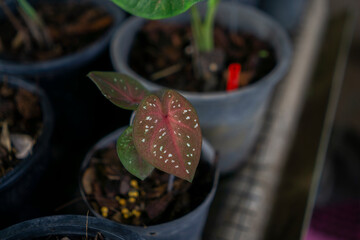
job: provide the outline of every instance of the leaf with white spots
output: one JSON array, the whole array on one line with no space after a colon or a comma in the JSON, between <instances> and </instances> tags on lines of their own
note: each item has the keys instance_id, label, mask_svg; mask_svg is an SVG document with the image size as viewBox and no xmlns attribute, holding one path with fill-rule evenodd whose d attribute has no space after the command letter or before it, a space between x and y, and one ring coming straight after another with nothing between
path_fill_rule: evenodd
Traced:
<instances>
[{"instance_id":1,"label":"leaf with white spots","mask_svg":"<svg viewBox=\"0 0 360 240\"><path fill-rule=\"evenodd\" d=\"M138 108L134 120L134 125L133 138L136 149L143 159L155 167L163 171L191 182L194 176L200 157L202 140L200 128L198 124L198 117L191 103L178 93L172 90L165 90L160 97L153 95L146 96Z\"/></svg>"},{"instance_id":2,"label":"leaf with white spots","mask_svg":"<svg viewBox=\"0 0 360 240\"><path fill-rule=\"evenodd\" d=\"M150 175L154 168L154 167L142 159L138 154L134 145L132 136L133 130L132 125L126 129L118 139L116 149L117 147L117 153L121 162L125 168L129 172L140 179L143 180Z\"/></svg>"},{"instance_id":3,"label":"leaf with white spots","mask_svg":"<svg viewBox=\"0 0 360 240\"><path fill-rule=\"evenodd\" d=\"M119 107L126 109L135 110L140 102L145 96L149 94L148 90L142 86L139 82L126 75L115 72L89 72L88 76L97 86L105 97L113 103Z\"/></svg>"}]
</instances>

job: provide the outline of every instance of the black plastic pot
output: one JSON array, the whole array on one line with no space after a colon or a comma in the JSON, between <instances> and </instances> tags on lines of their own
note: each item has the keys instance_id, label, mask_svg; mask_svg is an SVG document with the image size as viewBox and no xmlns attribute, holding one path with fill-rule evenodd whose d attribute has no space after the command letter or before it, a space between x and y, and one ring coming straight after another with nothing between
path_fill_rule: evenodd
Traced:
<instances>
[{"instance_id":1,"label":"black plastic pot","mask_svg":"<svg viewBox=\"0 0 360 240\"><path fill-rule=\"evenodd\" d=\"M196 240L200 239L211 203L214 197L219 177L220 176L217 167L214 172L212 187L206 198L199 206L189 213L175 220L161 224L142 227L118 224L130 230L139 234L143 239L148 240ZM110 145L115 143L117 139L126 128L123 127L110 134L102 139L89 151L84 160L81 169L80 178L79 180L81 195L83 199L92 213L99 218L103 218L100 214L95 211L87 200L85 192L82 183L82 177L84 172L88 166L93 155L97 150L108 147ZM215 151L207 141L203 139L202 150L202 158L216 168L215 158Z\"/></svg>"},{"instance_id":2,"label":"black plastic pot","mask_svg":"<svg viewBox=\"0 0 360 240\"><path fill-rule=\"evenodd\" d=\"M277 64L271 72L256 82L240 89L230 92L223 91L219 92L198 93L181 91L179 92L193 104L198 113L204 136L219 152L219 166L221 174L232 172L245 161L254 145L262 127L267 109L276 86L285 76L290 65L292 54L291 43L284 29L270 17L255 8L231 2L220 2L215 21L218 25L230 30L250 33L267 42L273 46L277 60ZM114 67L117 71L130 75L136 79L149 89L154 91L164 87L142 77L129 67L128 60L134 39L137 33L147 20L135 17L131 17L115 33L111 43L111 56ZM190 15L186 13L163 21L165 22L190 23ZM201 12L204 13L204 8L200 8Z\"/></svg>"},{"instance_id":3,"label":"black plastic pot","mask_svg":"<svg viewBox=\"0 0 360 240\"><path fill-rule=\"evenodd\" d=\"M0 74L13 75L20 76L29 81L38 83L47 93L54 108L57 121L56 128L67 128L69 133L80 131L72 136L84 135L91 130L95 124L100 125L94 122L93 114L94 110L98 115L104 115L109 108L107 102L101 95L94 84L85 75L92 70L111 70L111 63L108 54L108 48L110 40L115 30L122 22L125 17L125 13L118 7L110 1L96 0L73 0L72 2L88 2L107 12L112 16L114 21L111 27L100 37L96 41L80 50L71 54L54 59L38 62L22 63L0 59ZM41 1L50 2L65 2L68 0L28 0L32 4L40 3ZM8 1L10 8L15 9L15 5L16 1ZM0 7L0 19L4 19L4 15ZM56 138L62 138L66 136L60 136Z\"/></svg>"},{"instance_id":4,"label":"black plastic pot","mask_svg":"<svg viewBox=\"0 0 360 240\"><path fill-rule=\"evenodd\" d=\"M86 236L94 238L98 232L107 240L142 240L137 234L126 229L126 228L108 220L92 217L73 215L59 215L57 216L53 216L34 219L19 223L0 231L0 240L23 240L36 239L42 237L57 236L82 236L84 240Z\"/></svg>"},{"instance_id":5,"label":"black plastic pot","mask_svg":"<svg viewBox=\"0 0 360 240\"><path fill-rule=\"evenodd\" d=\"M45 171L50 158L49 144L53 129L53 112L45 92L35 85L14 77L8 77L6 81L9 86L16 88L23 88L39 96L43 118L43 125L42 132L32 150L32 154L26 158L21 160L19 164L15 168L0 179L0 216L7 215L4 213L11 213L11 216L18 217L17 215L26 214L24 209L29 203L29 198L31 195L39 180ZM0 82L4 82L4 78L0 77ZM6 219L0 219L2 221L6 221Z\"/></svg>"},{"instance_id":6,"label":"black plastic pot","mask_svg":"<svg viewBox=\"0 0 360 240\"><path fill-rule=\"evenodd\" d=\"M124 12L110 1L96 0L74 0L71 2L90 2L109 13L113 17L114 21L113 24L107 32L95 42L77 52L58 58L50 60L31 63L21 63L0 59L0 73L12 75L16 75L25 77L28 79L40 79L46 81L53 80L57 75L64 76L92 61L105 50L108 45L114 31L125 18ZM10 8L15 9L15 1L8 1ZM45 0L28 0L31 4L35 4ZM66 2L66 0L47 0L44 2ZM4 14L0 8L0 19L4 19ZM66 78L61 80L65 82Z\"/></svg>"},{"instance_id":7,"label":"black plastic pot","mask_svg":"<svg viewBox=\"0 0 360 240\"><path fill-rule=\"evenodd\" d=\"M31 63L22 63L6 61L0 58L0 74L13 75L22 75L26 81L38 83L46 92L54 109L55 119L54 137L52 143L53 149L56 154L54 155L53 168L59 171L52 175L57 175L58 181L62 181L66 184L70 183L72 175L76 181L79 167L81 161L76 162L76 159L80 159L86 152L90 145L97 139L121 124L122 118L126 119L125 124L128 122L129 112L120 110L105 99L97 88L85 75L92 70L111 70L111 64L108 52L108 46L115 29L120 25L125 17L125 13L118 7L110 1L106 0L29 0L30 3L34 5L41 2L90 2L109 13L114 19L113 24L98 40L77 52L59 58L41 62ZM8 3L14 8L17 1L13 0ZM0 19L4 17L0 8ZM73 143L77 143L75 152ZM68 176L64 176L62 172L66 172Z\"/></svg>"}]
</instances>

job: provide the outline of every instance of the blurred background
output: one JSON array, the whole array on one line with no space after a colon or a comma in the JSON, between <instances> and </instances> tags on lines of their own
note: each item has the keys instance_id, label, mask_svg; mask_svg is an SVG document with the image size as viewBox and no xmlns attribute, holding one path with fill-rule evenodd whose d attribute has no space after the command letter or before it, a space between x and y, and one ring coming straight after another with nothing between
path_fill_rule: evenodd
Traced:
<instances>
[{"instance_id":1,"label":"blurred background","mask_svg":"<svg viewBox=\"0 0 360 240\"><path fill-rule=\"evenodd\" d=\"M352 11L356 16L353 36L350 47L345 70L343 78L343 82L335 117L325 162L315 209L313 213L310 225L310 229L307 239L360 239L360 93L360 22L359 18L360 2L355 0L330 0L330 17L339 15L346 11Z\"/></svg>"},{"instance_id":2,"label":"blurred background","mask_svg":"<svg viewBox=\"0 0 360 240\"><path fill-rule=\"evenodd\" d=\"M360 239L360 83L360 22L359 18L360 2L356 0L330 0L326 30L321 44L318 62L308 94L304 110L302 114L293 146L288 159L271 219L275 221L267 227L266 239L299 239L295 232L299 231L300 222L306 219L302 231L302 237L309 240L352 239ZM337 96L332 103L330 95L327 102L321 100L326 84L319 79L326 78L335 78L338 73L338 84L333 84L332 88L338 88ZM329 138L327 146L316 145L319 137L315 131L323 126L323 138L327 134ZM327 105L334 114L332 118L328 115L321 121L321 111ZM310 181L312 181L313 196L306 193ZM318 164L313 165L309 159L314 156L316 151ZM308 213L303 213L303 204L306 200L308 205ZM333 68L342 65L340 72ZM338 52L333 62L329 59ZM339 35L344 35L339 40L335 40ZM311 207L311 198L316 202ZM294 164L294 159L298 160L300 164ZM326 129L326 122L331 126ZM318 178L320 183L315 183Z\"/></svg>"}]
</instances>

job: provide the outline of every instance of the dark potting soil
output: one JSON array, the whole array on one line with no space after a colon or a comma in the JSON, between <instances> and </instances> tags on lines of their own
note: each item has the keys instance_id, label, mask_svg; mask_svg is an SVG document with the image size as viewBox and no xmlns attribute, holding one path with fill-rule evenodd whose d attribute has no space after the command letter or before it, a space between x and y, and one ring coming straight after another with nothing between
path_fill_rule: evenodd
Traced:
<instances>
[{"instance_id":1,"label":"dark potting soil","mask_svg":"<svg viewBox=\"0 0 360 240\"><path fill-rule=\"evenodd\" d=\"M47 3L43 1L38 5L34 5L34 7L43 20L52 43L48 46L45 45L41 46L34 41L34 37L31 35L31 48L26 50L25 45L18 41L17 31L14 27L8 20L0 22L0 58L12 61L28 62L41 61L52 59L74 53L86 47L97 40L113 23L113 18L101 8L97 7L90 3L77 3L69 1L62 3ZM28 29L23 19L17 13L16 16L21 22L24 28Z\"/></svg>"},{"instance_id":2,"label":"dark potting soil","mask_svg":"<svg viewBox=\"0 0 360 240\"><path fill-rule=\"evenodd\" d=\"M0 83L0 178L13 169L20 161L16 156L18 152L15 148L10 136L21 133L20 138L30 139L33 144L41 133L42 125L42 114L38 96L22 88L16 89L9 87L6 83Z\"/></svg>"},{"instance_id":3,"label":"dark potting soil","mask_svg":"<svg viewBox=\"0 0 360 240\"><path fill-rule=\"evenodd\" d=\"M204 92L204 80L195 78L193 63L193 52L194 52L191 29L190 26L187 26L165 23L158 21L148 21L137 34L130 54L129 63L131 68L143 77L161 85L168 87L186 91L200 92ZM240 63L242 67L239 86L241 87L255 82L270 72L276 64L276 60L274 49L266 42L248 33L234 32L216 26L214 30L214 35L215 47L224 60L219 63L216 54L214 62L209 61L209 69L217 74L217 82L210 91L225 91L228 73L227 68L231 63Z\"/></svg>"},{"instance_id":4,"label":"dark potting soil","mask_svg":"<svg viewBox=\"0 0 360 240\"><path fill-rule=\"evenodd\" d=\"M163 172L155 169L149 177L142 181L133 176L124 169L118 158L115 145L106 149L100 150L94 154L89 166L84 173L82 177L83 186L89 202L95 211L107 218L125 224L141 226L146 226L160 224L181 217L194 209L202 203L211 190L213 181L214 171L209 164L201 160L192 183L175 177L173 188L171 192L167 192L169 174Z\"/></svg>"},{"instance_id":5,"label":"dark potting soil","mask_svg":"<svg viewBox=\"0 0 360 240\"><path fill-rule=\"evenodd\" d=\"M97 233L95 237L86 236L64 235L54 235L37 238L30 239L33 240L106 240L106 239L101 233Z\"/></svg>"}]
</instances>

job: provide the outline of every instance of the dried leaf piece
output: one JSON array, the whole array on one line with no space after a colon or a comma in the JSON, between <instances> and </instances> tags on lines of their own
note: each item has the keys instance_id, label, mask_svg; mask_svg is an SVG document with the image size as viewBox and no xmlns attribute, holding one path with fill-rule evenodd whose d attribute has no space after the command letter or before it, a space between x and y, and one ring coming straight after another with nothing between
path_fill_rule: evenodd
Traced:
<instances>
[{"instance_id":1,"label":"dried leaf piece","mask_svg":"<svg viewBox=\"0 0 360 240\"><path fill-rule=\"evenodd\" d=\"M95 21L92 21L91 24L84 25L83 22L78 22L80 23L65 26L64 31L67 35L73 35L77 36L83 34L88 34L93 32L100 31L108 27L112 24L113 20L110 16L105 16L100 18Z\"/></svg>"},{"instance_id":2,"label":"dried leaf piece","mask_svg":"<svg viewBox=\"0 0 360 240\"><path fill-rule=\"evenodd\" d=\"M239 87L242 87L248 85L252 79L255 74L254 71L245 71L241 73L239 83Z\"/></svg>"},{"instance_id":3,"label":"dried leaf piece","mask_svg":"<svg viewBox=\"0 0 360 240\"><path fill-rule=\"evenodd\" d=\"M151 189L152 190L146 193L148 199L157 198L161 196L166 192L167 188L167 184L163 184L161 185Z\"/></svg>"},{"instance_id":4,"label":"dried leaf piece","mask_svg":"<svg viewBox=\"0 0 360 240\"><path fill-rule=\"evenodd\" d=\"M11 142L13 145L16 151L15 156L19 159L23 159L30 155L32 152L33 147L35 142L33 138L31 136L24 134L11 134L10 136Z\"/></svg>"},{"instance_id":5,"label":"dried leaf piece","mask_svg":"<svg viewBox=\"0 0 360 240\"><path fill-rule=\"evenodd\" d=\"M130 183L129 185L130 179L130 177L129 176L125 176L125 178L124 176L120 184L119 190L121 194L126 195L130 189Z\"/></svg>"},{"instance_id":6,"label":"dried leaf piece","mask_svg":"<svg viewBox=\"0 0 360 240\"><path fill-rule=\"evenodd\" d=\"M0 119L6 119L8 125L12 125L14 121L16 114L15 104L11 101L7 100L5 100L1 102L0 107ZM1 126L1 122L0 124Z\"/></svg>"},{"instance_id":7,"label":"dried leaf piece","mask_svg":"<svg viewBox=\"0 0 360 240\"><path fill-rule=\"evenodd\" d=\"M97 201L100 206L105 206L109 208L115 208L118 206L118 202L114 199L109 199L104 196L102 187L99 183L95 182L93 186L93 192L95 200Z\"/></svg>"},{"instance_id":8,"label":"dried leaf piece","mask_svg":"<svg viewBox=\"0 0 360 240\"><path fill-rule=\"evenodd\" d=\"M82 182L83 187L86 194L91 194L93 193L92 184L96 179L96 171L94 167L91 167L87 168L83 175Z\"/></svg>"},{"instance_id":9,"label":"dried leaf piece","mask_svg":"<svg viewBox=\"0 0 360 240\"><path fill-rule=\"evenodd\" d=\"M7 85L5 80L5 84L0 88L0 92L1 96L7 98L13 95L15 90L12 88L8 86Z\"/></svg>"},{"instance_id":10,"label":"dried leaf piece","mask_svg":"<svg viewBox=\"0 0 360 240\"><path fill-rule=\"evenodd\" d=\"M12 49L16 49L20 48L23 43L25 42L25 37L26 39L24 32L18 32L15 37L11 43L11 45Z\"/></svg>"},{"instance_id":11,"label":"dried leaf piece","mask_svg":"<svg viewBox=\"0 0 360 240\"><path fill-rule=\"evenodd\" d=\"M172 196L171 194L167 194L162 197L162 198L154 200L149 203L146 208L146 211L150 219L153 219L157 217L163 213L164 212L171 201L172 200Z\"/></svg>"},{"instance_id":12,"label":"dried leaf piece","mask_svg":"<svg viewBox=\"0 0 360 240\"><path fill-rule=\"evenodd\" d=\"M195 110L188 100L173 90L165 90L160 98L154 95L147 96L140 104L135 116L133 137L135 146L138 153L143 159L155 167L163 171L191 182L194 176L200 157L202 140L198 117Z\"/></svg>"},{"instance_id":13,"label":"dried leaf piece","mask_svg":"<svg viewBox=\"0 0 360 240\"><path fill-rule=\"evenodd\" d=\"M9 131L7 122L6 121L2 123L2 130L1 134L0 143L1 144L10 152L11 151L11 147L10 132Z\"/></svg>"},{"instance_id":14,"label":"dried leaf piece","mask_svg":"<svg viewBox=\"0 0 360 240\"><path fill-rule=\"evenodd\" d=\"M24 118L25 119L31 119L39 117L41 114L41 108L40 108L38 96L37 96L30 92L24 89L20 88L17 93L15 97L17 108L19 112Z\"/></svg>"},{"instance_id":15,"label":"dried leaf piece","mask_svg":"<svg viewBox=\"0 0 360 240\"><path fill-rule=\"evenodd\" d=\"M101 233L99 231L96 235L94 240L104 240L105 239Z\"/></svg>"},{"instance_id":16,"label":"dried leaf piece","mask_svg":"<svg viewBox=\"0 0 360 240\"><path fill-rule=\"evenodd\" d=\"M2 165L5 157L6 159L8 155L8 153L7 149L0 144L0 168ZM1 170L0 172L1 173ZM1 174L0 175L1 177Z\"/></svg>"}]
</instances>

